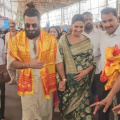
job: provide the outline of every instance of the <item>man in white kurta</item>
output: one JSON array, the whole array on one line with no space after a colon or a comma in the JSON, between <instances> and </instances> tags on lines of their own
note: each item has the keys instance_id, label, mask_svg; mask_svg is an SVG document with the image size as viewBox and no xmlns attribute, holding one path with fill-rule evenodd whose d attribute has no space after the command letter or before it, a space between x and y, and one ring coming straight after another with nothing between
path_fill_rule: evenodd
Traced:
<instances>
[{"instance_id":1,"label":"man in white kurta","mask_svg":"<svg viewBox=\"0 0 120 120\"><path fill-rule=\"evenodd\" d=\"M17 48L17 53L18 59L14 59L11 56L10 59L11 67L18 69L32 69L33 73L34 82L33 89L33 94L28 94L27 92L21 96L22 110L22 120L52 120L53 101L52 96L52 92L50 95L50 99L46 99L43 94L43 91L44 85L42 82L40 72L39 70L43 68L44 67L44 63L42 61L38 61L39 52L38 50L39 46L45 45L46 48L42 47L44 49L46 49L48 44L48 47L53 44L49 44L45 43L51 41L49 42L57 43L54 41L56 41L54 37L51 35L42 30L40 30L39 26L39 22L40 18L39 13L35 8L27 8L24 14L25 27L25 31L22 31L14 38L13 42L16 41L15 44L16 50ZM53 59L56 60L56 68L60 75L63 81L65 78L64 70L62 60L58 48ZM28 43L30 55L31 62L27 61L21 61L22 57L21 58L22 52L23 53L29 50L26 47L24 40ZM63 91L64 89L65 91L65 86L64 82L61 81L59 84L59 90ZM48 53L46 57L50 58L51 51L49 51L54 49L52 49L48 50L47 48L48 51L45 51ZM41 40L46 42L42 43L42 42L39 44L38 42ZM25 79L22 79L22 84L24 84ZM26 38L26 36L28 38L28 42ZM20 56L20 60L18 60L19 58ZM11 49L13 48L14 49L12 46ZM23 47L22 48L22 49L19 48ZM14 54L10 55L12 56ZM49 79L46 80L49 81ZM17 39L18 41L15 40ZM23 46L21 45L24 44ZM47 63L50 64L52 63ZM19 81L18 84L19 86Z\"/></svg>"}]
</instances>

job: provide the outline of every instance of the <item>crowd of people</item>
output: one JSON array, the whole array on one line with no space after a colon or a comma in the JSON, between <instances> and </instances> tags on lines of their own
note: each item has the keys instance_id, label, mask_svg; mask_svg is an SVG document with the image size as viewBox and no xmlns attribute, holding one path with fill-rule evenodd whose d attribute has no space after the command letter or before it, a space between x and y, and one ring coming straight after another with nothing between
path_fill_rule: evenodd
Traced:
<instances>
[{"instance_id":1,"label":"crowd of people","mask_svg":"<svg viewBox=\"0 0 120 120\"><path fill-rule=\"evenodd\" d=\"M113 120L120 120L120 94L119 90L120 78L120 57L112 57L120 55L120 31L119 18L117 15L116 9L112 8L104 8L101 12L101 22L98 28L95 26L93 20L93 16L91 12L85 12L82 14L75 14L72 19L71 28L67 31L63 30L63 32L59 26L52 26L48 29L45 30L40 28L40 14L33 3L26 4L26 9L23 16L24 20L24 24L25 28L19 32L15 30L15 23L11 22L9 25L10 31L0 38L0 65L7 63L7 69L10 76L11 80L8 84L11 85L16 83L18 86L18 93L21 97L22 111L22 120L52 120L53 110L54 107L54 112L60 112L64 120L92 120L91 107L95 106L94 113L95 115L98 110L98 120L110 120L109 116L111 108L114 113L118 113L118 118ZM0 114L1 120L5 120L4 109L5 111L5 84L0 84L1 92L1 105ZM112 107L113 98L116 94L117 106L113 108ZM110 49L118 51L116 52L110 51ZM95 101L98 96L98 102Z\"/></svg>"}]
</instances>

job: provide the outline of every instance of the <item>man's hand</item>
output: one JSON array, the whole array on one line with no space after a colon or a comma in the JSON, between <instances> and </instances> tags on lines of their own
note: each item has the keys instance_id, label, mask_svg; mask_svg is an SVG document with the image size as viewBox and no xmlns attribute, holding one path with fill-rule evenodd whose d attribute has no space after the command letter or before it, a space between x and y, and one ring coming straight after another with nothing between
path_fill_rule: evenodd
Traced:
<instances>
[{"instance_id":1,"label":"man's hand","mask_svg":"<svg viewBox=\"0 0 120 120\"><path fill-rule=\"evenodd\" d=\"M35 58L31 60L30 65L31 68L36 69L42 69L44 66L44 62L40 62L38 61L38 57L35 57Z\"/></svg>"},{"instance_id":2,"label":"man's hand","mask_svg":"<svg viewBox=\"0 0 120 120\"><path fill-rule=\"evenodd\" d=\"M76 72L78 73L74 73L79 75L76 75L74 78L73 76L74 80L79 81L83 79L88 73L88 71L86 70L82 70L80 71Z\"/></svg>"},{"instance_id":3,"label":"man's hand","mask_svg":"<svg viewBox=\"0 0 120 120\"><path fill-rule=\"evenodd\" d=\"M99 102L97 102L89 106L91 107L95 106L95 108L93 114L97 114L96 113L101 107L105 106L103 110L104 114L106 112L112 103L112 98L108 97L106 97L106 98Z\"/></svg>"},{"instance_id":4,"label":"man's hand","mask_svg":"<svg viewBox=\"0 0 120 120\"><path fill-rule=\"evenodd\" d=\"M120 104L118 105L111 110L114 112L115 114L115 112L119 114L120 114Z\"/></svg>"},{"instance_id":5,"label":"man's hand","mask_svg":"<svg viewBox=\"0 0 120 120\"><path fill-rule=\"evenodd\" d=\"M59 82L59 86L58 90L60 91L64 91L66 87L66 82L62 81Z\"/></svg>"}]
</instances>

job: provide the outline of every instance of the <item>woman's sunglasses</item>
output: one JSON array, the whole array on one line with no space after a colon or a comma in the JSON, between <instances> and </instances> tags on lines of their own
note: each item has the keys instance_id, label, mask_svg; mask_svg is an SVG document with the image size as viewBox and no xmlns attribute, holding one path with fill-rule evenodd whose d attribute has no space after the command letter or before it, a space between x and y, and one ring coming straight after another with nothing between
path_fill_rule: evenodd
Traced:
<instances>
[{"instance_id":1,"label":"woman's sunglasses","mask_svg":"<svg viewBox=\"0 0 120 120\"><path fill-rule=\"evenodd\" d=\"M26 23L25 26L25 28L30 28L31 24L32 26L33 28L37 28L38 25L35 23L32 24Z\"/></svg>"}]
</instances>

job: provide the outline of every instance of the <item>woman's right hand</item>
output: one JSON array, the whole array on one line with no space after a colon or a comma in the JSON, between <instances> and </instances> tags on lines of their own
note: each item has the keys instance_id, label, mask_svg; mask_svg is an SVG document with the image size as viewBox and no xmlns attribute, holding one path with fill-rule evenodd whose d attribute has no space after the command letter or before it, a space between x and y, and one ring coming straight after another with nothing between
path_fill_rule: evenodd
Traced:
<instances>
[{"instance_id":1,"label":"woman's right hand","mask_svg":"<svg viewBox=\"0 0 120 120\"><path fill-rule=\"evenodd\" d=\"M42 69L44 66L44 62L40 62L38 61L38 57L36 57L32 59L30 63L30 67L34 69Z\"/></svg>"},{"instance_id":2,"label":"woman's right hand","mask_svg":"<svg viewBox=\"0 0 120 120\"><path fill-rule=\"evenodd\" d=\"M62 81L60 81L59 84L58 90L60 91L64 91L66 88L66 82Z\"/></svg>"}]
</instances>

